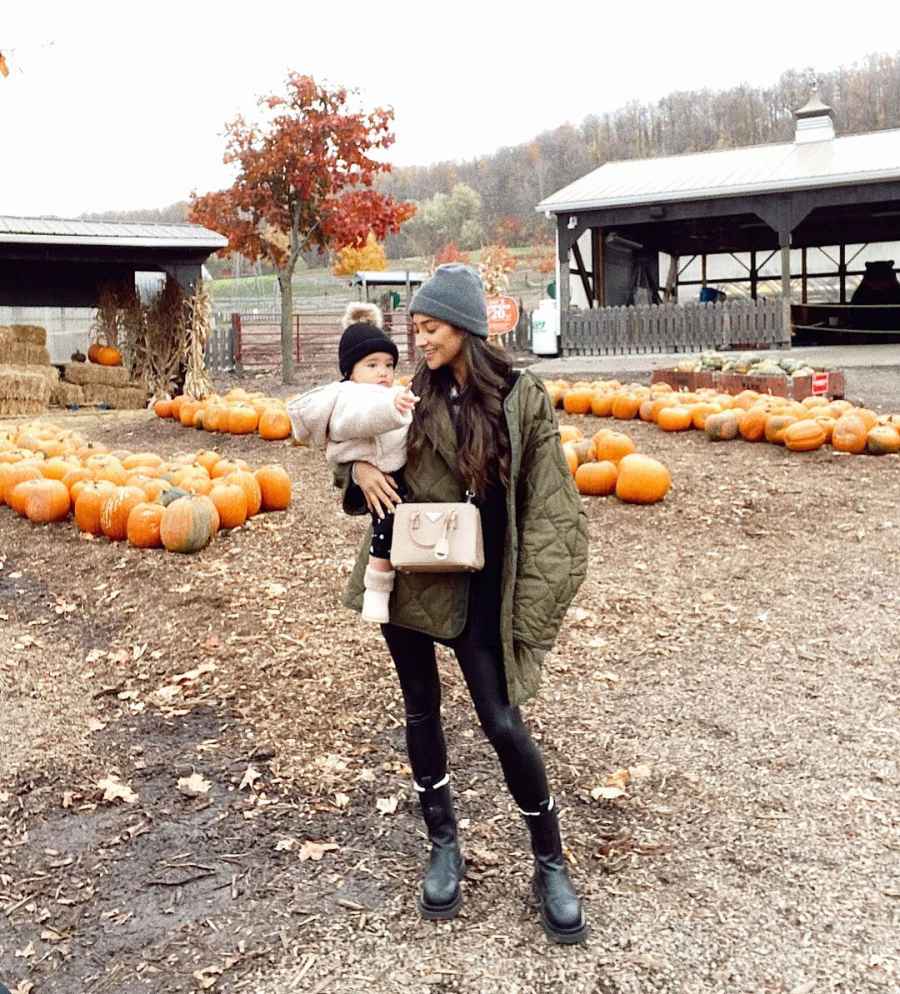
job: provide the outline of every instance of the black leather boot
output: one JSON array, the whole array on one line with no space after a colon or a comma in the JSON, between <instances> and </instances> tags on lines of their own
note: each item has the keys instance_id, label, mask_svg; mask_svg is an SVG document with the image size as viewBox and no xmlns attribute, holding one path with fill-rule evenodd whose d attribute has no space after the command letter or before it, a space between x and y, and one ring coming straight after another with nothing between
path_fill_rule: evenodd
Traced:
<instances>
[{"instance_id":1,"label":"black leather boot","mask_svg":"<svg viewBox=\"0 0 900 994\"><path fill-rule=\"evenodd\" d=\"M447 775L433 785L414 783L431 844L431 851L418 904L421 916L428 920L445 920L455 918L462 904L460 881L465 876L465 863L460 850L457 835L457 825Z\"/></svg>"},{"instance_id":2,"label":"black leather boot","mask_svg":"<svg viewBox=\"0 0 900 994\"><path fill-rule=\"evenodd\" d=\"M583 942L588 931L581 900L576 893L567 872L559 828L558 813L554 802L551 798L541 803L537 812L522 812L530 833L535 862L533 889L538 902L543 926L547 936L558 943L573 944Z\"/></svg>"}]
</instances>

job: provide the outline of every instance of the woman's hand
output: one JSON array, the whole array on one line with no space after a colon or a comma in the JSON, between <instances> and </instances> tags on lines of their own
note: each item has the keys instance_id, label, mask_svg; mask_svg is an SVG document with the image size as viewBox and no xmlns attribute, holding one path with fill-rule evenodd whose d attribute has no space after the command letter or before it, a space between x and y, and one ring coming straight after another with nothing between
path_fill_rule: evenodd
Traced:
<instances>
[{"instance_id":1,"label":"woman's hand","mask_svg":"<svg viewBox=\"0 0 900 994\"><path fill-rule=\"evenodd\" d=\"M402 501L396 489L396 480L391 476L385 474L375 466L367 462L355 462L353 466L352 477L362 492L369 510L378 514L381 519Z\"/></svg>"}]
</instances>

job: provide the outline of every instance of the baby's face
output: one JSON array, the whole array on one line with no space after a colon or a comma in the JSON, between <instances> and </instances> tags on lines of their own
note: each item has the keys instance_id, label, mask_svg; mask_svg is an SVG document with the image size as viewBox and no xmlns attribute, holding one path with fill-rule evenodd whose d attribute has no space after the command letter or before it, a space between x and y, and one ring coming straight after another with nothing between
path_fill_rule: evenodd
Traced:
<instances>
[{"instance_id":1,"label":"baby's face","mask_svg":"<svg viewBox=\"0 0 900 994\"><path fill-rule=\"evenodd\" d=\"M353 382L380 385L391 387L394 381L394 360L392 354L380 352L371 354L358 361L353 367L350 378Z\"/></svg>"}]
</instances>

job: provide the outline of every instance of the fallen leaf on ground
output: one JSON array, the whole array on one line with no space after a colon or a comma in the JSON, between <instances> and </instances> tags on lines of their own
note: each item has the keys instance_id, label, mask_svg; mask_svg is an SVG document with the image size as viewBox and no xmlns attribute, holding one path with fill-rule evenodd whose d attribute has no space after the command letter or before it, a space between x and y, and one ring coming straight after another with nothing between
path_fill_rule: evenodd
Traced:
<instances>
[{"instance_id":1,"label":"fallen leaf on ground","mask_svg":"<svg viewBox=\"0 0 900 994\"><path fill-rule=\"evenodd\" d=\"M601 799L614 799L625 795L625 791L622 787L606 786L592 788L590 792L591 797L596 800Z\"/></svg>"},{"instance_id":2,"label":"fallen leaf on ground","mask_svg":"<svg viewBox=\"0 0 900 994\"><path fill-rule=\"evenodd\" d=\"M223 972L222 967L210 967L194 971L193 976L201 990L206 990L210 989L217 984L219 978Z\"/></svg>"},{"instance_id":3,"label":"fallen leaf on ground","mask_svg":"<svg viewBox=\"0 0 900 994\"><path fill-rule=\"evenodd\" d=\"M138 802L138 796L128 785L121 782L117 776L109 776L98 781L96 785L104 791L102 799L104 802L113 803L119 799L129 804Z\"/></svg>"},{"instance_id":4,"label":"fallen leaf on ground","mask_svg":"<svg viewBox=\"0 0 900 994\"><path fill-rule=\"evenodd\" d=\"M88 727L91 732L96 732L103 731L106 727L106 723L96 718L88 718Z\"/></svg>"},{"instance_id":5,"label":"fallen leaf on ground","mask_svg":"<svg viewBox=\"0 0 900 994\"><path fill-rule=\"evenodd\" d=\"M178 778L177 786L179 791L187 796L193 797L202 796L208 793L212 785L200 773L195 773L187 777Z\"/></svg>"},{"instance_id":6,"label":"fallen leaf on ground","mask_svg":"<svg viewBox=\"0 0 900 994\"><path fill-rule=\"evenodd\" d=\"M631 780L631 774L628 768L621 768L608 776L605 782L605 786L624 788L628 785Z\"/></svg>"},{"instance_id":7,"label":"fallen leaf on ground","mask_svg":"<svg viewBox=\"0 0 900 994\"><path fill-rule=\"evenodd\" d=\"M395 813L398 803L398 798L395 794L385 798L378 798L376 801L376 807L379 813L385 815Z\"/></svg>"},{"instance_id":8,"label":"fallen leaf on ground","mask_svg":"<svg viewBox=\"0 0 900 994\"><path fill-rule=\"evenodd\" d=\"M293 851L296 848L298 840L295 838L286 838L278 841L274 847L276 851L285 852Z\"/></svg>"},{"instance_id":9,"label":"fallen leaf on ground","mask_svg":"<svg viewBox=\"0 0 900 994\"><path fill-rule=\"evenodd\" d=\"M299 857L301 861L311 860L316 861L321 860L326 852L338 850L339 846L334 843L320 843L308 840L302 844L299 853Z\"/></svg>"},{"instance_id":10,"label":"fallen leaf on ground","mask_svg":"<svg viewBox=\"0 0 900 994\"><path fill-rule=\"evenodd\" d=\"M245 788L249 788L253 789L255 782L263 776L254 766L249 765L239 785L239 790L244 790Z\"/></svg>"},{"instance_id":11,"label":"fallen leaf on ground","mask_svg":"<svg viewBox=\"0 0 900 994\"><path fill-rule=\"evenodd\" d=\"M346 807L349 803L350 799L348 795L341 792L337 792L334 796L336 806L340 808Z\"/></svg>"}]
</instances>

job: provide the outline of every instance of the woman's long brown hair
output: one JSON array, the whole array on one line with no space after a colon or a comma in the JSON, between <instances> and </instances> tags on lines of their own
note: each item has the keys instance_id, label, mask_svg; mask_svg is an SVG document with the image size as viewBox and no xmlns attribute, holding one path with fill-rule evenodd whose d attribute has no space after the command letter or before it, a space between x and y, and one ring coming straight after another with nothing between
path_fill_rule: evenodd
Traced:
<instances>
[{"instance_id":1,"label":"woman's long brown hair","mask_svg":"<svg viewBox=\"0 0 900 994\"><path fill-rule=\"evenodd\" d=\"M508 487L510 478L510 442L503 409L503 402L508 391L512 365L505 352L468 333L463 333L462 354L466 369L466 385L460 397L457 427L459 470L467 486L483 497L491 483L499 482ZM423 360L416 371L412 385L413 392L420 398L408 436L408 448L411 459L415 459L426 443L437 405L450 404L450 393L454 380L449 366L443 366L431 372Z\"/></svg>"}]
</instances>

